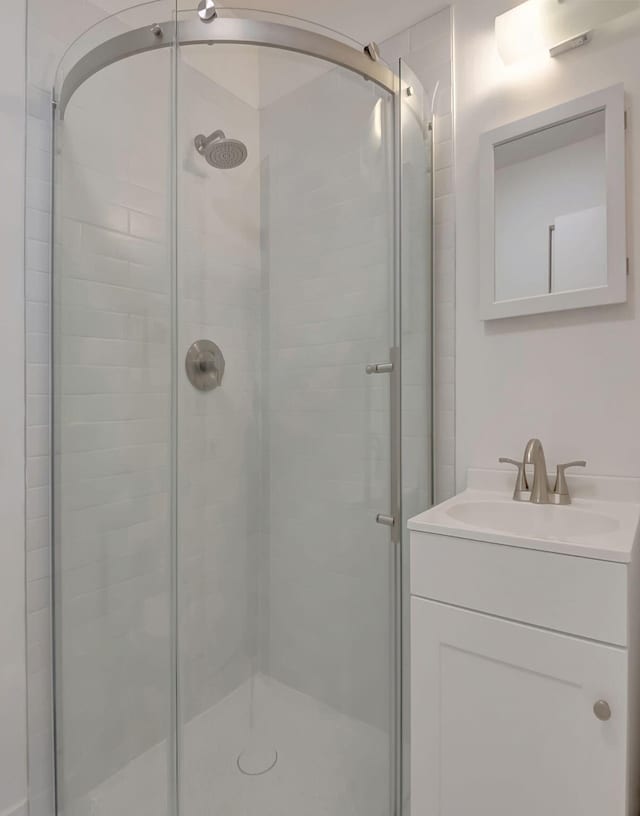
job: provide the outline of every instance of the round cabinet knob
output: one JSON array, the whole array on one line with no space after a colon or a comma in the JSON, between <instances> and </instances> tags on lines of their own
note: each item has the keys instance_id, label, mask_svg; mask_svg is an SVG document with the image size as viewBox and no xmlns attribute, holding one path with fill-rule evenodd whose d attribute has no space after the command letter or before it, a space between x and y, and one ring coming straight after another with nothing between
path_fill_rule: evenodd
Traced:
<instances>
[{"instance_id":1,"label":"round cabinet knob","mask_svg":"<svg viewBox=\"0 0 640 816\"><path fill-rule=\"evenodd\" d=\"M612 715L611 709L608 703L604 700L599 700L594 704L593 709L595 715L597 719L604 722L610 720Z\"/></svg>"}]
</instances>

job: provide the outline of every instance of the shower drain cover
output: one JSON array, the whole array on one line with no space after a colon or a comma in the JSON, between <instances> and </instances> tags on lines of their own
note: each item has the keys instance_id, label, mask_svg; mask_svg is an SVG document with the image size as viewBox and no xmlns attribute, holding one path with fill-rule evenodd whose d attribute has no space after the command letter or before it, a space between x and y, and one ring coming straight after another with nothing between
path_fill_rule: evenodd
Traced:
<instances>
[{"instance_id":1,"label":"shower drain cover","mask_svg":"<svg viewBox=\"0 0 640 816\"><path fill-rule=\"evenodd\" d=\"M242 751L237 758L237 766L241 773L250 776L257 776L265 774L274 768L278 760L278 754L275 749L262 746L252 746Z\"/></svg>"}]
</instances>

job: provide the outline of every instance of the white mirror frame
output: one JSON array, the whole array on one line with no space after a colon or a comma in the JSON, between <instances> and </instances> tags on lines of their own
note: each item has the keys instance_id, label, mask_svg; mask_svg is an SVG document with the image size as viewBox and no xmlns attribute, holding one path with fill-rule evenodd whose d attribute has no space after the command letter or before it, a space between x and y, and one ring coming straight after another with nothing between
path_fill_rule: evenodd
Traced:
<instances>
[{"instance_id":1,"label":"white mirror frame","mask_svg":"<svg viewBox=\"0 0 640 816\"><path fill-rule=\"evenodd\" d=\"M487 320L625 302L627 298L626 200L625 167L625 105L623 84L618 84L493 130L482 135L480 145L480 233L479 237L480 257L480 303L481 319ZM495 301L495 149L498 145L597 111L605 111L605 143L607 227L607 284L595 288L544 294L502 301Z\"/></svg>"}]
</instances>

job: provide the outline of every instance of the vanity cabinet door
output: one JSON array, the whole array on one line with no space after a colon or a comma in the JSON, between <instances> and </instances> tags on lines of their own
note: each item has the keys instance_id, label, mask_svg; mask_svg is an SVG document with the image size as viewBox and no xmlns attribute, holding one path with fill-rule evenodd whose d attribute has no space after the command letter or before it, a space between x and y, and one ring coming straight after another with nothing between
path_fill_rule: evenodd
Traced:
<instances>
[{"instance_id":1,"label":"vanity cabinet door","mask_svg":"<svg viewBox=\"0 0 640 816\"><path fill-rule=\"evenodd\" d=\"M627 654L626 650L412 597L412 757L412 816L606 816L626 816L626 786ZM611 718L604 722L596 717L593 704L604 699L611 709Z\"/></svg>"}]
</instances>

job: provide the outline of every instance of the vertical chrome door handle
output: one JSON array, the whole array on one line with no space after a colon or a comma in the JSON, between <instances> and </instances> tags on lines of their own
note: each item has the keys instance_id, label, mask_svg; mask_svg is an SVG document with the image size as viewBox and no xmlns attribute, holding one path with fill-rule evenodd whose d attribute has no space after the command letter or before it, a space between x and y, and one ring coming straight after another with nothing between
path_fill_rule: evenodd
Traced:
<instances>
[{"instance_id":1,"label":"vertical chrome door handle","mask_svg":"<svg viewBox=\"0 0 640 816\"><path fill-rule=\"evenodd\" d=\"M366 366L366 373L370 375L375 374L391 373L393 370L393 363L389 362L370 364Z\"/></svg>"}]
</instances>

